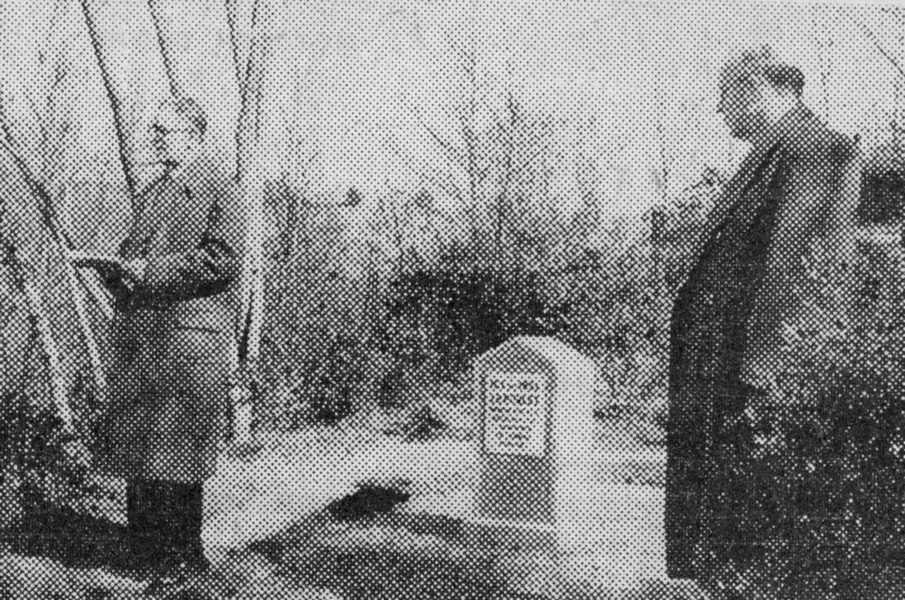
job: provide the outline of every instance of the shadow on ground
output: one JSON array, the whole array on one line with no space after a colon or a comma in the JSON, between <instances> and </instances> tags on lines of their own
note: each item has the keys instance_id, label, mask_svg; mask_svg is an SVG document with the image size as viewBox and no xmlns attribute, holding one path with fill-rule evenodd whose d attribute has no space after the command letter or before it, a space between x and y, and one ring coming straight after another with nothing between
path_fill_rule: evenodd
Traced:
<instances>
[{"instance_id":1,"label":"shadow on ground","mask_svg":"<svg viewBox=\"0 0 905 600\"><path fill-rule=\"evenodd\" d=\"M469 551L462 542L462 527L459 521L432 516L415 516L386 513L354 520L338 519L325 512L297 524L267 540L253 544L249 548L277 566L277 572L299 586L329 589L343 598L405 599L481 599L501 597L505 582L495 570L492 557Z\"/></svg>"},{"instance_id":2,"label":"shadow on ground","mask_svg":"<svg viewBox=\"0 0 905 600\"><path fill-rule=\"evenodd\" d=\"M115 568L120 566L125 553L127 537L125 527L101 518L80 514L70 509L59 509L28 516L18 528L3 532L0 536L12 552L19 555L52 559L69 568Z\"/></svg>"},{"instance_id":3,"label":"shadow on ground","mask_svg":"<svg viewBox=\"0 0 905 600\"><path fill-rule=\"evenodd\" d=\"M274 574L303 588L327 590L341 598L398 599L524 599L532 597L512 593L506 568L492 548L480 547L470 542L466 526L461 520L435 514L395 511L395 503L405 501L378 487L367 487L328 506L324 511L300 521L266 540L252 544L246 549L274 566ZM701 598L700 591L689 582L649 581L631 590L571 589L568 598L606 600L687 600ZM530 549L525 549L524 557L534 556Z\"/></svg>"},{"instance_id":4,"label":"shadow on ground","mask_svg":"<svg viewBox=\"0 0 905 600\"><path fill-rule=\"evenodd\" d=\"M405 495L366 486L262 541L224 552L215 563L214 573L179 593L158 598L207 599L230 597L240 600L258 598L309 600L332 600L357 598L418 600L423 599L515 599L507 590L507 582L492 552L469 546L462 521L448 517L394 510ZM142 598L137 588L98 583L98 571L108 571L123 553L125 537L124 527L65 510L27 520L31 526L3 534L15 556L32 557L18 563L23 580L10 589L34 590L33 598ZM687 600L700 597L692 589L661 582L630 593L575 595L579 598L638 600ZM106 590L98 596L88 592L92 587ZM36 574L50 581L35 582ZM226 597L220 592L232 590Z\"/></svg>"}]
</instances>

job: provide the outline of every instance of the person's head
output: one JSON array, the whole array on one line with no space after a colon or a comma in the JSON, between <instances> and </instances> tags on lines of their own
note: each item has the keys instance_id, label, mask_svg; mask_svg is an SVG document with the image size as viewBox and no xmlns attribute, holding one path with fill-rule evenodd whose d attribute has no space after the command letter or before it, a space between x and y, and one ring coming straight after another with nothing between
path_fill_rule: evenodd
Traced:
<instances>
[{"instance_id":1,"label":"person's head","mask_svg":"<svg viewBox=\"0 0 905 600\"><path fill-rule=\"evenodd\" d=\"M207 127L207 121L203 110L197 102L190 98L175 98L163 102L159 108L152 127L152 138L158 160L170 169L188 165L196 160L202 148Z\"/></svg>"},{"instance_id":2,"label":"person's head","mask_svg":"<svg viewBox=\"0 0 905 600\"><path fill-rule=\"evenodd\" d=\"M762 46L743 53L737 58L728 62L722 70L720 81L720 98L718 109L734 137L748 141L773 124L787 112L789 108L799 102L804 88L804 76L797 67L783 63L775 58L769 46Z\"/></svg>"}]
</instances>

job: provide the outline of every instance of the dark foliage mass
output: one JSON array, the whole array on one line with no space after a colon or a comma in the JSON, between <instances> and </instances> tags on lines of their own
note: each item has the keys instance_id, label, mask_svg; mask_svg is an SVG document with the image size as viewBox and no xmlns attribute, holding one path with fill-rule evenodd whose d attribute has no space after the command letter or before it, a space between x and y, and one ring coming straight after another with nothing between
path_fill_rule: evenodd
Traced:
<instances>
[{"instance_id":1,"label":"dark foliage mass","mask_svg":"<svg viewBox=\"0 0 905 600\"><path fill-rule=\"evenodd\" d=\"M33 517L51 510L55 506L80 500L87 481L88 466L67 450L78 447L79 442L74 436L64 433L61 422L48 408L28 395L10 393L0 400L0 462L3 466L2 477L3 495L1 506L0 525L10 525L24 516Z\"/></svg>"},{"instance_id":2,"label":"dark foliage mass","mask_svg":"<svg viewBox=\"0 0 905 600\"><path fill-rule=\"evenodd\" d=\"M775 396L757 409L757 424L751 447L740 453L735 468L753 491L746 526L752 540L758 540L767 551L752 573L780 586L800 585L807 573L824 573L827 595L844 589L854 583L873 580L902 565L905 558L902 534L905 529L905 513L901 501L905 487L905 382L903 376L905 365L905 294L901 248L864 244L856 278L859 297L851 320L837 319L835 328L819 330L800 327L791 329L787 343L788 366ZM814 310L831 310L839 285L823 277L817 259L811 283L818 288L820 301ZM763 512L784 517L767 523L759 515Z\"/></svg>"},{"instance_id":3,"label":"dark foliage mass","mask_svg":"<svg viewBox=\"0 0 905 600\"><path fill-rule=\"evenodd\" d=\"M555 305L543 296L543 281L539 273L523 270L504 270L461 264L432 270L419 270L406 275L393 282L394 294L389 303L390 326L382 332L382 341L388 348L396 344L391 331L405 330L423 333L426 343L414 344L412 362L431 360L435 361L440 374L456 374L467 369L471 359L517 335L555 335L565 327L563 312L565 305Z\"/></svg>"}]
</instances>

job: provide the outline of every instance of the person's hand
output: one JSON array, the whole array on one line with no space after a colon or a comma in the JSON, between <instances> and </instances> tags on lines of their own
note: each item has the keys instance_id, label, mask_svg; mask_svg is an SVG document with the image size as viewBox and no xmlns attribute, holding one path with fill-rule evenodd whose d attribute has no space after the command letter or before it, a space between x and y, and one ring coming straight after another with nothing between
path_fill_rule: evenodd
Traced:
<instances>
[{"instance_id":1,"label":"person's hand","mask_svg":"<svg viewBox=\"0 0 905 600\"><path fill-rule=\"evenodd\" d=\"M124 278L127 278L133 285L143 280L146 268L147 261L144 259L133 259L126 261L120 261L120 270L122 271Z\"/></svg>"},{"instance_id":2,"label":"person's hand","mask_svg":"<svg viewBox=\"0 0 905 600\"><path fill-rule=\"evenodd\" d=\"M119 282L115 285L121 285L131 292L143 281L147 263L146 259L139 259L125 260L115 255L72 250L67 255L68 260L77 268L92 268L104 280L110 282Z\"/></svg>"},{"instance_id":3,"label":"person's hand","mask_svg":"<svg viewBox=\"0 0 905 600\"><path fill-rule=\"evenodd\" d=\"M92 457L90 452L85 445L80 439L75 438L64 443L62 449L67 458L80 466L86 468L90 466Z\"/></svg>"},{"instance_id":4,"label":"person's hand","mask_svg":"<svg viewBox=\"0 0 905 600\"><path fill-rule=\"evenodd\" d=\"M758 429L764 421L769 417L772 412L774 395L772 389L768 387L755 386L747 384L744 387L745 405L744 414L750 426L754 429Z\"/></svg>"}]
</instances>

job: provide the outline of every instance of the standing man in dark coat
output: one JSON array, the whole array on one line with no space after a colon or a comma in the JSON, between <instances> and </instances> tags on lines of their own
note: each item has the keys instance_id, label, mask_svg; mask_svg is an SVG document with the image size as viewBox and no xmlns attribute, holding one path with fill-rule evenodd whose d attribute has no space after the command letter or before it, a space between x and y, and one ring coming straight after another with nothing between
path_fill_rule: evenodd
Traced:
<instances>
[{"instance_id":1,"label":"standing man in dark coat","mask_svg":"<svg viewBox=\"0 0 905 600\"><path fill-rule=\"evenodd\" d=\"M182 578L207 567L201 541L203 483L213 474L218 446L226 431L230 369L236 349L236 301L234 288L240 273L243 236L238 200L232 183L203 154L206 119L200 107L192 99L178 99L162 104L153 126L154 143L164 174L137 198L131 227L116 256L77 259L77 264L98 269L115 298L115 314L112 324L112 359L109 369L110 404L99 434L98 464L101 470L126 480L128 524L132 559L140 565L156 565L162 578Z\"/></svg>"},{"instance_id":2,"label":"standing man in dark coat","mask_svg":"<svg viewBox=\"0 0 905 600\"><path fill-rule=\"evenodd\" d=\"M721 588L754 559L761 550L740 524L752 518L745 503L751 491L734 473L733 462L749 453L755 443L756 410L776 398L775 377L781 372L784 331L805 319L821 319L799 292L808 275L803 260L815 244L823 244L829 255L833 276L844 277L850 272L854 254L858 177L856 144L827 128L800 101L805 79L798 68L778 62L764 46L728 63L721 75L719 108L733 136L751 143L752 148L733 179L727 185L709 217L693 269L678 294L672 313L667 438L666 526L668 575L675 578L692 578Z\"/></svg>"}]
</instances>

